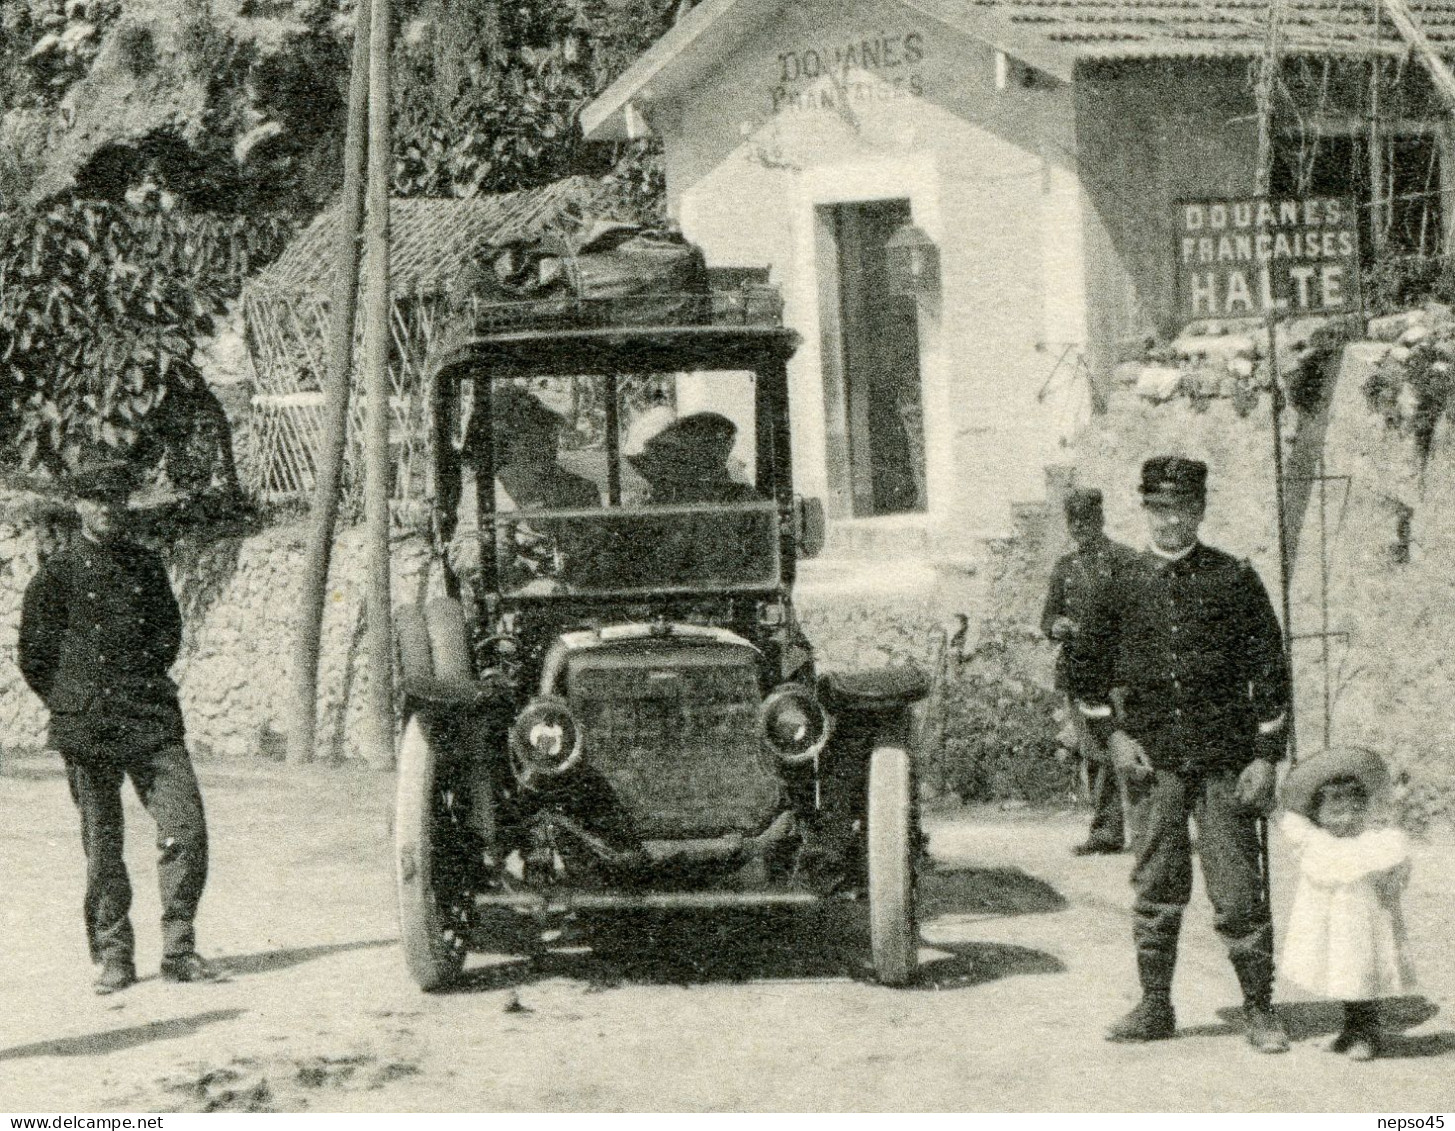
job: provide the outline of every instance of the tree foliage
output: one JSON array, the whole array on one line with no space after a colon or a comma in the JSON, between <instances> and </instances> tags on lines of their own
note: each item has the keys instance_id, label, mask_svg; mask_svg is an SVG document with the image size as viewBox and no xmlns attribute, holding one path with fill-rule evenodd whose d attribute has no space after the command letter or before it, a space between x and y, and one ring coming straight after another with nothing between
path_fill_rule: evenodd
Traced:
<instances>
[{"instance_id":1,"label":"tree foliage","mask_svg":"<svg viewBox=\"0 0 1455 1131\"><path fill-rule=\"evenodd\" d=\"M195 409L206 388L192 358L197 340L211 330L212 319L238 291L245 274L279 252L292 228L280 219L249 220L197 217L149 208L74 201L43 212L0 217L0 448L9 461L61 473L88 455L104 451L154 466L168 450L187 446L202 416Z\"/></svg>"},{"instance_id":2,"label":"tree foliage","mask_svg":"<svg viewBox=\"0 0 1455 1131\"><path fill-rule=\"evenodd\" d=\"M628 198L655 203L662 189L651 151L644 146L588 146L580 136L579 111L669 26L673 0L541 0L531 3L477 0L456 6L429 2L403 25L395 60L395 190L404 195L467 197L542 184L569 174L615 174Z\"/></svg>"}]
</instances>

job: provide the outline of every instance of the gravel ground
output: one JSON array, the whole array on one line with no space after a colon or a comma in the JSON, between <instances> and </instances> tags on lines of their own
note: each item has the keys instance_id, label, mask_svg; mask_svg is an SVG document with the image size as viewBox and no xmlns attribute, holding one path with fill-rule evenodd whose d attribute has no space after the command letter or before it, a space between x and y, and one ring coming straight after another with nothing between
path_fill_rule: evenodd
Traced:
<instances>
[{"instance_id":1,"label":"gravel ground","mask_svg":"<svg viewBox=\"0 0 1455 1131\"><path fill-rule=\"evenodd\" d=\"M1074 814L958 812L928 819L935 870L923 886L923 973L916 987L894 991L872 984L863 969L864 925L852 906L819 916L652 919L605 933L571 929L537 961L475 966L461 991L423 996L408 981L396 942L387 825L393 778L350 769L213 764L200 767L214 837L213 873L199 924L202 948L231 974L220 986L171 986L159 982L151 825L132 800L128 810L142 983L112 999L93 996L80 924L81 863L76 823L56 762L12 760L0 778L0 831L7 893L0 914L0 1109L12 1111L911 1110L1449 1111L1455 1104L1455 1032L1452 1026L1455 843L1448 834L1420 845L1406 909L1427 997L1397 1003L1389 1057L1357 1066L1320 1048L1337 1021L1330 1006L1287 999L1280 1005L1296 1040L1290 1055L1264 1058L1246 1046L1237 1030L1236 987L1199 892L1187 921L1178 980L1179 1039L1142 1048L1107 1044L1100 1030L1135 1000L1125 857L1071 858L1085 821ZM1286 911L1292 864L1275 840L1276 905Z\"/></svg>"}]
</instances>

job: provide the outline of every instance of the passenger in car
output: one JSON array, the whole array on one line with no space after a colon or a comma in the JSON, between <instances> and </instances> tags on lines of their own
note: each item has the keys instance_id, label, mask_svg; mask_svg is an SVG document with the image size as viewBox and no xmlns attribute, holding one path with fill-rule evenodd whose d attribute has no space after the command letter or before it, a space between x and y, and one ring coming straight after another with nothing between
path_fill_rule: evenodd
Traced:
<instances>
[{"instance_id":1,"label":"passenger in car","mask_svg":"<svg viewBox=\"0 0 1455 1131\"><path fill-rule=\"evenodd\" d=\"M728 467L738 428L732 421L719 413L706 411L691 414L674 420L645 440L639 453L627 457L631 464L647 481L650 487L648 503L656 505L701 503L724 504L757 501L760 497L754 488L731 478Z\"/></svg>"},{"instance_id":2,"label":"passenger in car","mask_svg":"<svg viewBox=\"0 0 1455 1131\"><path fill-rule=\"evenodd\" d=\"M649 485L647 504L660 506L694 504L723 505L758 501L761 497L753 487L732 479L728 467L738 427L722 414L704 411L678 418L644 441L639 452L626 458ZM736 582L756 579L769 568L763 557L763 539L753 537L753 525L759 515L694 513L664 520L661 530L652 533L654 567L665 584L686 584Z\"/></svg>"},{"instance_id":3,"label":"passenger in car","mask_svg":"<svg viewBox=\"0 0 1455 1131\"><path fill-rule=\"evenodd\" d=\"M564 470L558 463L560 435L567 422L530 394L514 386L506 385L496 388L492 400L492 433L496 512L515 510L588 508L600 505L600 494L592 481ZM482 438L472 437L478 446ZM467 457L472 446L467 441Z\"/></svg>"}]
</instances>

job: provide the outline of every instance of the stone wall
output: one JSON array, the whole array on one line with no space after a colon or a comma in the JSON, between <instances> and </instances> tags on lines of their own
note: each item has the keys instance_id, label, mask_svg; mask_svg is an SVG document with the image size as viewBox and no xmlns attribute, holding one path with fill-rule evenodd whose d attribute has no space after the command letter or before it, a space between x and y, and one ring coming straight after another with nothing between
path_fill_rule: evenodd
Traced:
<instances>
[{"instance_id":1,"label":"stone wall","mask_svg":"<svg viewBox=\"0 0 1455 1131\"><path fill-rule=\"evenodd\" d=\"M1403 779L1397 797L1407 823L1417 827L1455 812L1455 764L1447 740L1455 730L1455 672L1447 658L1455 626L1455 430L1443 420L1434 435L1428 461L1422 462L1409 435L1387 425L1364 391L1392 347L1387 343L1358 343L1345 350L1319 407L1304 416L1290 410L1284 435L1293 567L1291 593L1298 757L1312 756L1325 744L1324 608L1323 591L1326 576L1329 671L1331 741L1368 745L1389 759ZM1123 391L1081 439L1077 463L1079 482L1104 489L1109 533L1137 545L1146 542L1136 489L1139 463L1152 454L1179 453L1206 460L1210 467L1208 515L1202 532L1207 542L1252 560L1277 604L1279 577L1271 421L1266 393L1245 416L1227 398L1196 405L1182 399L1156 405ZM1328 474L1322 509L1313 477ZM1400 546L1401 519L1409 542Z\"/></svg>"},{"instance_id":2,"label":"stone wall","mask_svg":"<svg viewBox=\"0 0 1455 1131\"><path fill-rule=\"evenodd\" d=\"M200 758L283 757L291 652L307 528L297 521L244 536L183 540L170 550L171 575L185 621L183 651L175 670L193 751ZM797 594L797 608L824 669L858 669L910 662L934 663L944 625L955 612L975 613L983 580L977 573L900 562L870 575L830 563L808 563ZM365 547L362 527L344 529L334 550L321 651L317 756L326 760L363 757ZM34 536L22 519L0 520L0 636L6 661L0 675L0 747L29 750L44 745L45 711L20 678L14 655L23 589L37 568ZM430 571L427 544L418 536L395 538L393 594L396 603L423 601L439 579Z\"/></svg>"},{"instance_id":3,"label":"stone wall","mask_svg":"<svg viewBox=\"0 0 1455 1131\"><path fill-rule=\"evenodd\" d=\"M292 663L291 650L306 537L306 525L295 522L252 535L180 543L171 551L171 574L185 621L183 650L175 671L194 755L202 758L281 757ZM335 547L326 605L320 669L317 757L327 759L362 758L365 691L364 616L365 548L362 527L344 530ZM0 745L8 749L34 749L44 744L45 711L21 679L14 658L23 588L37 568L33 534L22 521L0 522L0 633L6 661L0 679ZM395 603L422 600L431 583L427 547L420 537L403 537L393 545Z\"/></svg>"}]
</instances>

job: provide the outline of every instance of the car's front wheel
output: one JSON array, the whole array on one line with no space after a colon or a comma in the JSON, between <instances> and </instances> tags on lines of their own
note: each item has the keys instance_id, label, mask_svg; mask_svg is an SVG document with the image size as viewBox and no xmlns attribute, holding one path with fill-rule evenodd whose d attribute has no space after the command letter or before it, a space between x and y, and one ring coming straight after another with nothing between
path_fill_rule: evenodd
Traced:
<instances>
[{"instance_id":1,"label":"car's front wheel","mask_svg":"<svg viewBox=\"0 0 1455 1131\"><path fill-rule=\"evenodd\" d=\"M918 961L918 937L914 901L914 864L913 841L914 807L911 753L903 745L879 744L872 753L869 771L867 827L868 897L873 968L880 983L896 987L910 982L916 972Z\"/></svg>"},{"instance_id":2,"label":"car's front wheel","mask_svg":"<svg viewBox=\"0 0 1455 1131\"><path fill-rule=\"evenodd\" d=\"M448 840L454 824L449 815L450 795L440 778L440 761L425 722L417 713L406 723L399 747L395 829L395 860L401 941L410 974L424 991L445 988L459 976L468 948L471 895L464 861Z\"/></svg>"}]
</instances>

